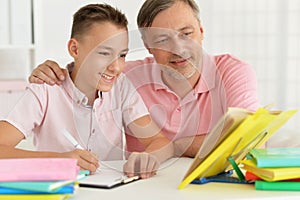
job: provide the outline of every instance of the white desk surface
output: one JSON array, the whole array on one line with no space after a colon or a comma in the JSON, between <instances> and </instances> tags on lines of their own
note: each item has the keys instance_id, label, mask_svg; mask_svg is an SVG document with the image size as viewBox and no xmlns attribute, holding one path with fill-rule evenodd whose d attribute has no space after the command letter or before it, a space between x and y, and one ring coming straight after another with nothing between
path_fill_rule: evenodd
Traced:
<instances>
[{"instance_id":1,"label":"white desk surface","mask_svg":"<svg viewBox=\"0 0 300 200\"><path fill-rule=\"evenodd\" d=\"M149 179L141 180L112 189L103 189L79 188L75 195L69 199L74 200L83 200L106 199L113 200L117 199L132 200L158 200L163 199L180 200L184 199L191 200L195 199L200 200L211 199L215 200L216 199L237 199L248 200L252 199L271 200L279 200L277 199L287 200L291 199L298 200L300 199L300 191L261 191L255 190L253 185L241 184L219 183L210 183L202 185L197 185L191 184L182 190L178 190L177 187L181 181L184 175L192 161L190 158L182 158L176 159L169 160L169 164L158 172L155 176Z\"/></svg>"}]
</instances>

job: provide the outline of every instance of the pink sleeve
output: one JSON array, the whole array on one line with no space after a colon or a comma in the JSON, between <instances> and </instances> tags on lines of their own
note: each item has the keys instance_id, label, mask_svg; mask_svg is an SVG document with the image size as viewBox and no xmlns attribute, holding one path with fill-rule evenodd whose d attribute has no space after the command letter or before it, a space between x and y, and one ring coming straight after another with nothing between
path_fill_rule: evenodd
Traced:
<instances>
[{"instance_id":1,"label":"pink sleeve","mask_svg":"<svg viewBox=\"0 0 300 200\"><path fill-rule=\"evenodd\" d=\"M31 84L26 90L23 95L12 109L4 120L10 123L18 129L27 137L31 134L33 129L41 124L42 122L45 110L44 110L46 106L43 99L46 95L44 95L45 90L43 90L43 85L37 85Z\"/></svg>"},{"instance_id":2,"label":"pink sleeve","mask_svg":"<svg viewBox=\"0 0 300 200\"><path fill-rule=\"evenodd\" d=\"M227 105L227 107L239 107L247 109L253 111L255 111L260 105L258 97L258 92L256 75L254 69L250 65L239 60L229 55L227 55L216 61L218 66L222 66L224 67L219 67L219 71L222 78L225 89Z\"/></svg>"}]
</instances>

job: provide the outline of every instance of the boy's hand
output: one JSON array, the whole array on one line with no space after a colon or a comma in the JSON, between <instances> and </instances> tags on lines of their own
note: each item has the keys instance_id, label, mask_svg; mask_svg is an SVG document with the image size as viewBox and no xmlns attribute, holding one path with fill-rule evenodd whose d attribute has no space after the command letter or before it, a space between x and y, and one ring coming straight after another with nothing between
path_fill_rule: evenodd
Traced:
<instances>
[{"instance_id":1,"label":"boy's hand","mask_svg":"<svg viewBox=\"0 0 300 200\"><path fill-rule=\"evenodd\" d=\"M140 178L145 179L151 177L155 175L157 170L159 166L159 163L157 159L152 155L148 153L144 152L140 153L136 152L133 152L129 157L127 162L124 165L123 170L126 176L130 177L138 175Z\"/></svg>"},{"instance_id":2,"label":"boy's hand","mask_svg":"<svg viewBox=\"0 0 300 200\"><path fill-rule=\"evenodd\" d=\"M50 60L46 60L45 62L37 66L32 72L28 80L29 80L30 83L34 83L41 84L46 83L50 85L59 84L61 84L61 81L63 81L68 70L60 68L58 64L55 62Z\"/></svg>"},{"instance_id":3,"label":"boy's hand","mask_svg":"<svg viewBox=\"0 0 300 200\"><path fill-rule=\"evenodd\" d=\"M99 166L99 162L97 156L90 152L90 151L78 149L75 149L75 150L68 152L66 152L62 153L63 157L72 158L74 158L78 160L77 164L79 165L81 169L85 170L89 170L92 173L96 171Z\"/></svg>"}]
</instances>

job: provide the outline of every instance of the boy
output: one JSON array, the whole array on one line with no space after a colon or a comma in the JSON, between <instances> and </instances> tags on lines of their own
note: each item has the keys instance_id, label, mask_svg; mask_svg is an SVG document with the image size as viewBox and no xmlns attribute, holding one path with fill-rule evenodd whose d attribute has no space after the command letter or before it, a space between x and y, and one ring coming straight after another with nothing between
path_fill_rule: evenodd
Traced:
<instances>
[{"instance_id":1,"label":"boy","mask_svg":"<svg viewBox=\"0 0 300 200\"><path fill-rule=\"evenodd\" d=\"M0 158L33 157L72 157L77 159L80 167L94 172L98 167L98 159L103 160L122 159L123 154L122 131L123 124L132 130L133 134L140 139L147 146L146 153L134 153L130 155L127 162L124 166L124 170L127 175L132 176L138 171L142 178L148 178L154 174L160 163L173 155L173 145L153 124L146 107L132 85L121 72L125 64L125 57L128 51L127 18L121 13L107 4L90 4L79 9L74 16L71 37L68 43L69 54L74 58L74 66L68 66L70 74L62 85L53 87L52 86L31 84L23 96L4 121L0 121ZM32 131L34 135L34 142L37 148L37 152L18 149L14 148L20 141L28 136ZM72 143L62 134L62 130L68 131L85 150L75 149Z\"/></svg>"}]
</instances>

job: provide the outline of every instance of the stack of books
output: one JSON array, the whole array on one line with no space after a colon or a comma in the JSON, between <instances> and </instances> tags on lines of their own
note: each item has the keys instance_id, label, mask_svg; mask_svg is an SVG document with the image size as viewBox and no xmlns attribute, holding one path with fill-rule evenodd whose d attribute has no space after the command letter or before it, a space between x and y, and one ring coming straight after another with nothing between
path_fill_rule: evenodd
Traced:
<instances>
[{"instance_id":1,"label":"stack of books","mask_svg":"<svg viewBox=\"0 0 300 200\"><path fill-rule=\"evenodd\" d=\"M248 159L241 161L242 167L246 172L246 179L255 181L255 189L260 190L284 190L300 191L300 148L268 148L264 149L251 149L248 155Z\"/></svg>"},{"instance_id":2,"label":"stack of books","mask_svg":"<svg viewBox=\"0 0 300 200\"><path fill-rule=\"evenodd\" d=\"M23 158L19 159L0 159L0 199L28 199L32 200L37 199L50 200L63 199L67 199L73 195L77 187L76 185L77 181L85 177L87 172L80 171L76 159L68 158Z\"/></svg>"}]
</instances>

